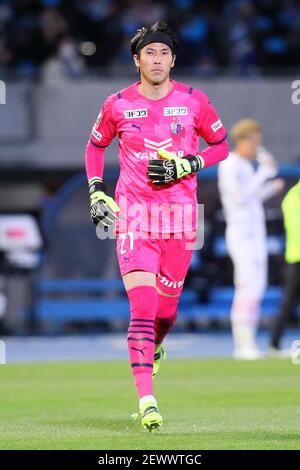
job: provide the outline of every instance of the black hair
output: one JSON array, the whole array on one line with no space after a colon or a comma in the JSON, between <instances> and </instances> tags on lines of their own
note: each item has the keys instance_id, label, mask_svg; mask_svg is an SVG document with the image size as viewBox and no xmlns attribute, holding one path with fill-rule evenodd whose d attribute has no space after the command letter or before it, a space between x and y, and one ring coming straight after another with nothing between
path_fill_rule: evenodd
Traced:
<instances>
[{"instance_id":1,"label":"black hair","mask_svg":"<svg viewBox=\"0 0 300 470\"><path fill-rule=\"evenodd\" d=\"M150 32L161 32L167 34L171 40L173 45L172 54L175 55L177 50L179 46L179 41L177 36L175 32L170 28L168 24L163 22L158 21L150 26L139 28L136 32L132 38L130 42L131 46L131 51L132 55L139 54L136 50L138 43Z\"/></svg>"}]
</instances>

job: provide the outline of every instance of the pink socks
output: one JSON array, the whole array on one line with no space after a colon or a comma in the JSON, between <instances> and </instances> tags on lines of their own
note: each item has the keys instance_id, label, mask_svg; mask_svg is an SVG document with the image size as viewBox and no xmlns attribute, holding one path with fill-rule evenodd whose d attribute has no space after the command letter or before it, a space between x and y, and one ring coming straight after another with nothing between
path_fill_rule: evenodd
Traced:
<instances>
[{"instance_id":1,"label":"pink socks","mask_svg":"<svg viewBox=\"0 0 300 470\"><path fill-rule=\"evenodd\" d=\"M164 296L157 293L158 301L157 312L154 325L155 335L155 344L161 344L165 337L175 324L177 317L177 308L180 296Z\"/></svg>"},{"instance_id":2,"label":"pink socks","mask_svg":"<svg viewBox=\"0 0 300 470\"><path fill-rule=\"evenodd\" d=\"M127 292L130 304L130 310L131 314L127 337L129 356L139 398L141 398L146 395L153 395L152 372L153 367L155 343L154 332L154 325L157 309L157 301L158 295L155 287L149 286L138 286L131 289Z\"/></svg>"}]
</instances>

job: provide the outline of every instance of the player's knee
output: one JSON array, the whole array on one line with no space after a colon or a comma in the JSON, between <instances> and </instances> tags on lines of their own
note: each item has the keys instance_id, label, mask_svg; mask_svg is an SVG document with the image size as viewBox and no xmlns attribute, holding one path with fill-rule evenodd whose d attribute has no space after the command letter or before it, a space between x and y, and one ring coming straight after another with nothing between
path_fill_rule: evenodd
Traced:
<instances>
[{"instance_id":1,"label":"player's knee","mask_svg":"<svg viewBox=\"0 0 300 470\"><path fill-rule=\"evenodd\" d=\"M254 282L254 280L251 280L251 282L246 282L238 284L235 291L235 298L240 299L255 299L256 301L260 301L263 295L266 288L266 282L264 281L258 282Z\"/></svg>"},{"instance_id":2,"label":"player's knee","mask_svg":"<svg viewBox=\"0 0 300 470\"><path fill-rule=\"evenodd\" d=\"M142 319L154 319L156 314L157 308L157 295L156 288L151 286L138 286L127 291L128 296L130 304L131 319L135 318Z\"/></svg>"},{"instance_id":3,"label":"player's knee","mask_svg":"<svg viewBox=\"0 0 300 470\"><path fill-rule=\"evenodd\" d=\"M158 287L156 288L159 295L167 297L175 297L179 298L180 294L181 293L175 292L177 293L168 293L163 291L159 288Z\"/></svg>"},{"instance_id":4,"label":"player's knee","mask_svg":"<svg viewBox=\"0 0 300 470\"><path fill-rule=\"evenodd\" d=\"M177 317L178 302L179 302L180 295L177 293L178 294L168 295L168 296L161 294L158 290L158 298L157 313L156 317L160 320L164 320L168 322L173 319Z\"/></svg>"}]
</instances>

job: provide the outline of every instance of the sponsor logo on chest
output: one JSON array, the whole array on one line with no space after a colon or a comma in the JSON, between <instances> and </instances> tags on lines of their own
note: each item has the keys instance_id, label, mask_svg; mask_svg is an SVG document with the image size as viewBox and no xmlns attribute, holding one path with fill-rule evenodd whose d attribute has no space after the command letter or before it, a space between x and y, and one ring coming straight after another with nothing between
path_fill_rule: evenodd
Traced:
<instances>
[{"instance_id":1,"label":"sponsor logo on chest","mask_svg":"<svg viewBox=\"0 0 300 470\"><path fill-rule=\"evenodd\" d=\"M148 110L145 108L143 109L126 110L125 109L124 114L125 119L139 118L143 118L148 116Z\"/></svg>"},{"instance_id":2,"label":"sponsor logo on chest","mask_svg":"<svg viewBox=\"0 0 300 470\"><path fill-rule=\"evenodd\" d=\"M169 138L159 142L144 138L144 146L146 149L146 151L140 152L133 152L134 156L140 160L144 160L144 159L148 160L160 158L158 156L158 150L161 149L166 149L173 146L173 141L172 137ZM180 158L184 157L185 152L183 150L179 150L175 151L171 151Z\"/></svg>"},{"instance_id":3,"label":"sponsor logo on chest","mask_svg":"<svg viewBox=\"0 0 300 470\"><path fill-rule=\"evenodd\" d=\"M188 108L185 106L181 107L164 107L164 116L178 116L187 115L188 113Z\"/></svg>"},{"instance_id":4,"label":"sponsor logo on chest","mask_svg":"<svg viewBox=\"0 0 300 470\"><path fill-rule=\"evenodd\" d=\"M147 150L149 151L139 152L133 152L134 155L137 159L142 160L148 160L157 159L159 158L157 150L151 150L153 151ZM171 152L173 153L180 158L184 158L183 157L185 153L183 150L177 150L179 151L175 151Z\"/></svg>"}]
</instances>

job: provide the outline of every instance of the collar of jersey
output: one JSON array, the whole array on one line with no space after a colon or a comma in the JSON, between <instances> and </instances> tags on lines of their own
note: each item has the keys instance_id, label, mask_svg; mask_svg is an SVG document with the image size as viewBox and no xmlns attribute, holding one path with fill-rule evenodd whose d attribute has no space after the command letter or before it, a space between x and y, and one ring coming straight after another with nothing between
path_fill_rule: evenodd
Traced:
<instances>
[{"instance_id":1,"label":"collar of jersey","mask_svg":"<svg viewBox=\"0 0 300 470\"><path fill-rule=\"evenodd\" d=\"M163 97L156 100L151 99L140 94L138 90L138 84L139 86L141 82L140 81L136 82L135 87L136 85L136 92L138 96L144 99L153 103L159 102L169 97L173 92L175 88L175 81L171 79L170 79L172 86L168 94Z\"/></svg>"}]
</instances>

